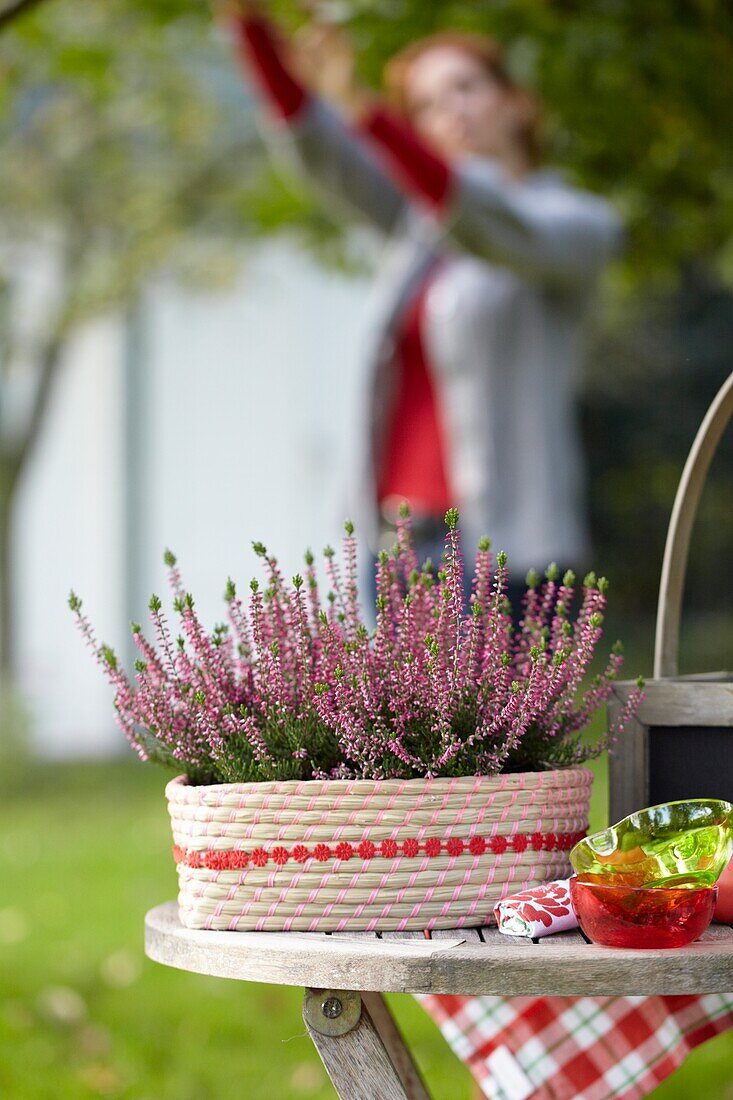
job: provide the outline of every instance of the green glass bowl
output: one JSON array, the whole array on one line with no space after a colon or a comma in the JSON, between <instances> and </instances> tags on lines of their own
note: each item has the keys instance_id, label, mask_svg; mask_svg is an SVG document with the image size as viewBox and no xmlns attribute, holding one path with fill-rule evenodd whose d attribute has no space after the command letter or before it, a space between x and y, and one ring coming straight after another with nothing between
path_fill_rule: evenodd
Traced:
<instances>
[{"instance_id":1,"label":"green glass bowl","mask_svg":"<svg viewBox=\"0 0 733 1100\"><path fill-rule=\"evenodd\" d=\"M635 812L609 828L583 839L570 852L570 861L580 881L643 887L686 885L713 886L733 854L733 807L728 801L709 799L696 799L662 804Z\"/></svg>"}]
</instances>

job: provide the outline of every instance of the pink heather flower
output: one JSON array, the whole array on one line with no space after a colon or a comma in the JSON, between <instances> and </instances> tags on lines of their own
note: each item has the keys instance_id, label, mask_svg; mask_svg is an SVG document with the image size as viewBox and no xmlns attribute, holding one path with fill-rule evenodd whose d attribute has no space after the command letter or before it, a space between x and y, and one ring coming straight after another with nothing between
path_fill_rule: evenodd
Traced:
<instances>
[{"instance_id":1,"label":"pink heather flower","mask_svg":"<svg viewBox=\"0 0 733 1100\"><path fill-rule=\"evenodd\" d=\"M602 673L589 679L589 669L598 649L606 603L606 582L588 573L575 619L570 617L577 583L571 573L560 579L551 565L543 582L531 571L519 629L513 632L506 598L510 569L504 552L493 556L488 539L481 539L476 555L469 612L464 614L464 559L456 510L446 513L445 552L432 569L416 557L407 509L398 518L396 547L376 562L376 629L370 631L359 616L356 539L352 524L346 523L341 562L329 547L324 552L328 591L320 592L312 553L306 553L304 574L286 580L276 558L260 543L252 544L264 572L264 583L252 580L247 607L230 579L226 587L227 622L205 629L172 554L164 555L179 625L173 630L157 596L150 600L153 642L133 624L138 660L129 676L109 646L99 643L76 595L69 601L82 637L112 686L117 721L136 753L184 771L193 783L299 780L381 779L494 774L506 768L524 770L577 765L611 745L633 717L643 696L640 682L606 737L591 745L578 736L608 699L624 663L620 648L614 648ZM256 859L270 859L260 848Z\"/></svg>"}]
</instances>

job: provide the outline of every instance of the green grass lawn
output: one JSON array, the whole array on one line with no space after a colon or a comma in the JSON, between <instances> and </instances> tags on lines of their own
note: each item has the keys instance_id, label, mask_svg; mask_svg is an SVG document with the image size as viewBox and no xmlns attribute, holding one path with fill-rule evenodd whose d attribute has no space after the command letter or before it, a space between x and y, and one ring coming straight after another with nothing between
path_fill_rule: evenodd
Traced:
<instances>
[{"instance_id":1,"label":"green grass lawn","mask_svg":"<svg viewBox=\"0 0 733 1100\"><path fill-rule=\"evenodd\" d=\"M157 966L143 957L142 922L146 909L175 895L176 885L161 772L129 762L40 769L0 797L0 1099L5 1100L84 1100L88 1097L134 1098L140 1100L256 1100L309 1097L321 1100L333 1094L301 1022L299 990L210 979ZM451 1054L435 1028L412 998L394 995L390 1002L437 1099L460 1100L471 1095L469 1076ZM658 1100L681 1100L700 1095L709 1100L733 1100L733 1041L726 1035L697 1050L682 1071L655 1093ZM593 813L596 826L603 820L605 769L600 763Z\"/></svg>"}]
</instances>

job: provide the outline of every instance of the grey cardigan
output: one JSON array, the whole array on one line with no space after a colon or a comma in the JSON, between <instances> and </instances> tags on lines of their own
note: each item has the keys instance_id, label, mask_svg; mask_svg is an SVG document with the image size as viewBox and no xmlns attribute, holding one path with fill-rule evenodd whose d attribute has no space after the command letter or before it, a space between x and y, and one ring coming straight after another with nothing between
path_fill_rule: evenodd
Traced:
<instances>
[{"instance_id":1,"label":"grey cardigan","mask_svg":"<svg viewBox=\"0 0 733 1100\"><path fill-rule=\"evenodd\" d=\"M278 145L285 141L307 173L333 196L345 201L390 239L374 297L368 387L363 404L361 477L352 502L352 515L372 551L377 545L378 521L374 470L390 408L393 386L394 335L399 319L438 255L449 256L428 290L424 335L446 438L448 474L459 512L468 557L480 536L488 533L496 550L506 549L513 574L550 562L582 565L588 549L583 503L582 465L574 408L576 377L582 357L584 328L598 271L621 245L621 224L605 201L567 185L552 171L536 171L517 183L506 178L499 164L484 158L466 159L454 168L456 180L447 214L438 219L409 199L392 180L369 145L323 102L314 97L291 125L277 128Z\"/></svg>"}]
</instances>

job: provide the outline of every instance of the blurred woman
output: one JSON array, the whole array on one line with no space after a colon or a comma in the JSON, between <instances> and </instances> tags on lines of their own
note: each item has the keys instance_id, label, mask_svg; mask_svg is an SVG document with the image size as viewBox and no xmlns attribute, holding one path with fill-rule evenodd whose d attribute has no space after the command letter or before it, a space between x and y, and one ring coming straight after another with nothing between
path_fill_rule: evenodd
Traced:
<instances>
[{"instance_id":1,"label":"blurred woman","mask_svg":"<svg viewBox=\"0 0 733 1100\"><path fill-rule=\"evenodd\" d=\"M401 501L410 503L420 553L439 557L446 507L457 505L468 554L483 533L508 554L515 581L535 563L582 564L588 549L582 502L582 466L574 410L575 381L583 350L583 334L598 273L619 246L620 226L609 206L598 197L566 185L556 174L540 167L539 114L535 99L511 79L496 42L479 36L445 32L413 43L388 64L385 75L389 107L359 85L349 39L335 26L309 26L285 47L271 25L247 5L237 5L236 36L245 67L306 172L390 239L378 285L363 436L363 467L354 516L372 551L389 535Z\"/></svg>"}]
</instances>

